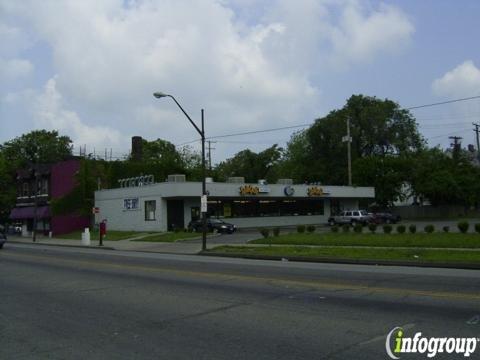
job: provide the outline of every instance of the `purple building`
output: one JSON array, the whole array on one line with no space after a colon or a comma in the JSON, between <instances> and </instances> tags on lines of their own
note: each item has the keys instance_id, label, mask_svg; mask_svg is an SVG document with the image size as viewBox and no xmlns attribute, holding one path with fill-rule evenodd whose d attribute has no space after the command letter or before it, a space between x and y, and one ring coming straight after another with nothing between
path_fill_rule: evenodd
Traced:
<instances>
[{"instance_id":1,"label":"purple building","mask_svg":"<svg viewBox=\"0 0 480 360\"><path fill-rule=\"evenodd\" d=\"M34 225L34 216L37 220L37 224L36 228L37 234L42 234L47 235L51 232L53 236L63 234L82 229L90 225L90 220L88 216L83 216L78 214L52 215L50 204L51 200L63 197L70 192L78 185L75 177L80 168L80 160L76 158L67 160L52 164L45 164L33 165L24 169L17 171L17 196L16 207L11 211L10 219L15 222L21 223L22 227L22 236L31 236ZM36 199L35 192L37 193Z\"/></svg>"}]
</instances>

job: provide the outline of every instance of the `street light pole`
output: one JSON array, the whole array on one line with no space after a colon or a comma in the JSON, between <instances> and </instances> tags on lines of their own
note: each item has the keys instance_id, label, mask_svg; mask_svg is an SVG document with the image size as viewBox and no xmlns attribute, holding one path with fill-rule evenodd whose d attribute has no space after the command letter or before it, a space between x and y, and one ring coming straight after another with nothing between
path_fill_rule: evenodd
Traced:
<instances>
[{"instance_id":1,"label":"street light pole","mask_svg":"<svg viewBox=\"0 0 480 360\"><path fill-rule=\"evenodd\" d=\"M165 97L170 97L176 104L184 114L196 130L201 136L202 146L202 193L201 202L205 198L207 194L206 189L206 175L205 152L205 140L204 117L204 109L201 110L201 128L200 130L187 113L173 96L171 95L160 92L154 92L154 97L159 99ZM206 250L207 225L206 212L207 209L202 207L202 250Z\"/></svg>"}]
</instances>

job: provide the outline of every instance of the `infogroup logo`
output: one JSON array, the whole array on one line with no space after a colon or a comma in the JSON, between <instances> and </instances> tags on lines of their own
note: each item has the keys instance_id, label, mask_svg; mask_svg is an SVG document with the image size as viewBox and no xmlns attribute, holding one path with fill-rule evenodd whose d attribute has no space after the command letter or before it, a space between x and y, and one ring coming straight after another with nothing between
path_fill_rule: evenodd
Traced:
<instances>
[{"instance_id":1,"label":"infogroup logo","mask_svg":"<svg viewBox=\"0 0 480 360\"><path fill-rule=\"evenodd\" d=\"M454 354L463 355L463 357L468 357L475 352L480 339L475 337L469 338L450 338L444 337L440 338L434 337L429 338L423 337L421 332L417 332L413 337L405 337L403 328L399 327L396 327L387 334L385 345L387 354L394 360L400 359L401 354L415 353L424 354L429 358L433 358L440 353Z\"/></svg>"}]
</instances>

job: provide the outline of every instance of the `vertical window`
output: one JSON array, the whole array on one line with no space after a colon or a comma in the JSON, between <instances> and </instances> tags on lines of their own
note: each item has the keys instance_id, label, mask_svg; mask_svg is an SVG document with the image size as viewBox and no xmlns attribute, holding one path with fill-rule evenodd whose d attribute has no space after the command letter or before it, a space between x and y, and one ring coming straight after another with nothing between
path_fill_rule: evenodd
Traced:
<instances>
[{"instance_id":1,"label":"vertical window","mask_svg":"<svg viewBox=\"0 0 480 360\"><path fill-rule=\"evenodd\" d=\"M155 220L156 206L156 202L155 200L151 200L149 201L145 201L145 207L144 205L145 213L145 221L153 221Z\"/></svg>"}]
</instances>

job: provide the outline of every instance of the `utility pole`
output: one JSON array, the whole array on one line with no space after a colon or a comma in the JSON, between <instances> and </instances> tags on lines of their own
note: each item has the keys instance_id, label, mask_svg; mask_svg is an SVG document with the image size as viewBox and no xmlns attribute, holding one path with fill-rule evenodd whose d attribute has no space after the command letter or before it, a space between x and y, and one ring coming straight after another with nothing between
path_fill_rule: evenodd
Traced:
<instances>
[{"instance_id":1,"label":"utility pole","mask_svg":"<svg viewBox=\"0 0 480 360\"><path fill-rule=\"evenodd\" d=\"M458 160L458 156L461 148L461 145L460 140L464 139L461 137L455 136L451 136L448 138L453 140L453 143L450 145L453 146L453 158L456 162Z\"/></svg>"},{"instance_id":2,"label":"utility pole","mask_svg":"<svg viewBox=\"0 0 480 360\"><path fill-rule=\"evenodd\" d=\"M208 156L209 170L211 173L212 167L211 150L215 150L215 148L212 148L211 145L213 143L217 143L214 141L209 140L207 141L208 145Z\"/></svg>"},{"instance_id":3,"label":"utility pole","mask_svg":"<svg viewBox=\"0 0 480 360\"><path fill-rule=\"evenodd\" d=\"M480 161L480 147L479 132L480 124L474 123L473 124L475 127L475 129L473 130L476 134L477 152L477 157Z\"/></svg>"},{"instance_id":4,"label":"utility pole","mask_svg":"<svg viewBox=\"0 0 480 360\"><path fill-rule=\"evenodd\" d=\"M352 138L350 135L350 116L347 116L347 135L342 138L342 142L347 142L347 151L348 171L348 185L352 187L352 179L351 158L351 146Z\"/></svg>"}]
</instances>

